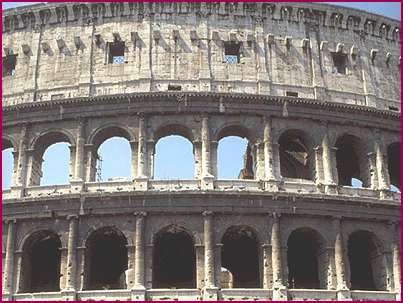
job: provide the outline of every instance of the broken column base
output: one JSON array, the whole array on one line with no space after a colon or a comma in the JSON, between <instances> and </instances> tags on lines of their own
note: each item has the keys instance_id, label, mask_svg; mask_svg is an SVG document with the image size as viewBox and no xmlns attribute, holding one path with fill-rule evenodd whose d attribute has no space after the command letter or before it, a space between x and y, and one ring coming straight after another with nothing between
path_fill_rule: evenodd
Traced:
<instances>
[{"instance_id":1,"label":"broken column base","mask_svg":"<svg viewBox=\"0 0 403 303\"><path fill-rule=\"evenodd\" d=\"M70 290L66 289L61 291L61 295L64 301L75 301L76 299L76 291L74 290Z\"/></svg>"},{"instance_id":2,"label":"broken column base","mask_svg":"<svg viewBox=\"0 0 403 303\"><path fill-rule=\"evenodd\" d=\"M337 300L340 301L352 301L352 299L351 295L350 290L346 289L342 289L337 291Z\"/></svg>"},{"instance_id":3,"label":"broken column base","mask_svg":"<svg viewBox=\"0 0 403 303\"><path fill-rule=\"evenodd\" d=\"M144 191L148 190L148 177L139 177L134 179L134 185L136 190Z\"/></svg>"},{"instance_id":4,"label":"broken column base","mask_svg":"<svg viewBox=\"0 0 403 303\"><path fill-rule=\"evenodd\" d=\"M338 194L338 186L335 184L325 184L325 193L328 194L332 195L333 193L334 195Z\"/></svg>"},{"instance_id":5,"label":"broken column base","mask_svg":"<svg viewBox=\"0 0 403 303\"><path fill-rule=\"evenodd\" d=\"M272 192L276 192L279 191L279 186L280 182L277 180L273 179L269 179L269 180L264 181L264 184L265 190Z\"/></svg>"},{"instance_id":6,"label":"broken column base","mask_svg":"<svg viewBox=\"0 0 403 303\"><path fill-rule=\"evenodd\" d=\"M130 290L131 294L131 301L145 301L146 297L146 288L142 286L136 286Z\"/></svg>"},{"instance_id":7,"label":"broken column base","mask_svg":"<svg viewBox=\"0 0 403 303\"><path fill-rule=\"evenodd\" d=\"M84 184L85 184L83 180L79 179L75 180L71 180L70 183L71 189L76 193L82 193L80 192L84 191Z\"/></svg>"},{"instance_id":8,"label":"broken column base","mask_svg":"<svg viewBox=\"0 0 403 303\"><path fill-rule=\"evenodd\" d=\"M202 190L214 190L214 176L210 175L208 176L204 176L201 181L201 186Z\"/></svg>"},{"instance_id":9,"label":"broken column base","mask_svg":"<svg viewBox=\"0 0 403 303\"><path fill-rule=\"evenodd\" d=\"M272 300L275 301L287 301L288 299L288 295L287 288L283 285L275 285L273 288L273 296Z\"/></svg>"},{"instance_id":10,"label":"broken column base","mask_svg":"<svg viewBox=\"0 0 403 303\"><path fill-rule=\"evenodd\" d=\"M13 295L7 292L2 292L2 301L11 301L13 300L12 296Z\"/></svg>"},{"instance_id":11,"label":"broken column base","mask_svg":"<svg viewBox=\"0 0 403 303\"><path fill-rule=\"evenodd\" d=\"M391 192L387 189L383 189L379 190L379 195L380 199L385 200L392 200L393 198L393 196Z\"/></svg>"},{"instance_id":12,"label":"broken column base","mask_svg":"<svg viewBox=\"0 0 403 303\"><path fill-rule=\"evenodd\" d=\"M203 300L208 301L217 301L218 299L218 287L207 287L203 289Z\"/></svg>"},{"instance_id":13,"label":"broken column base","mask_svg":"<svg viewBox=\"0 0 403 303\"><path fill-rule=\"evenodd\" d=\"M11 189L11 197L15 199L19 199L24 197L25 195L25 188L22 186L18 185L16 186L12 186Z\"/></svg>"}]
</instances>

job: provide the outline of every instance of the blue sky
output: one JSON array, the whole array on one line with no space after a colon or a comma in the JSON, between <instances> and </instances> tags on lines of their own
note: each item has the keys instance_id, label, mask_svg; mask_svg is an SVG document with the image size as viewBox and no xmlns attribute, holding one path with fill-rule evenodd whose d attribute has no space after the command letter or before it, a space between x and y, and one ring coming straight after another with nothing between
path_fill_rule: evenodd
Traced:
<instances>
[{"instance_id":1,"label":"blue sky","mask_svg":"<svg viewBox=\"0 0 403 303\"><path fill-rule=\"evenodd\" d=\"M156 144L155 167L155 179L192 179L194 174L194 161L191 142L179 136L171 136L162 139ZM112 177L125 177L130 178L130 168L131 154L129 145L124 139L118 138L113 138L104 142L99 149L99 153L103 159L102 163L101 176L102 180L105 181ZM237 178L239 172L243 165L243 155L246 149L247 140L236 137L227 137L220 141L218 152L218 178ZM68 183L68 167L69 149L67 144L63 143L58 143L47 150L44 155L43 172L42 184L61 184ZM366 10L400 20L400 2L373 2L369 3L361 2L339 2L334 4ZM8 188L10 183L13 160L10 149L2 152L2 188ZM2 9L37 3L39 2L2 2Z\"/></svg>"}]
</instances>

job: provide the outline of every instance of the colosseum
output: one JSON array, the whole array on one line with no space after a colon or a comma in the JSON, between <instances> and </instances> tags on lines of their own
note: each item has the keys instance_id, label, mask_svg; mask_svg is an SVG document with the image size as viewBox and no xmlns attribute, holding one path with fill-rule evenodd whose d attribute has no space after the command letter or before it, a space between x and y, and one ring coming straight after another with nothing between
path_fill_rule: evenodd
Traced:
<instances>
[{"instance_id":1,"label":"colosseum","mask_svg":"<svg viewBox=\"0 0 403 303\"><path fill-rule=\"evenodd\" d=\"M363 11L318 3L43 3L2 11L3 83L3 121L2 150L12 149L14 158L11 187L2 191L3 300L400 300L400 21ZM172 135L180 135L193 143L194 179L168 180L154 178L155 145L160 139ZM131 152L131 180L96 180L98 149L103 142L114 136L129 141ZM221 140L229 135L248 139L243 168L237 180L217 178L217 150ZM59 141L70 144L69 183L64 185L41 185L43 155L48 148ZM363 186L352 186L355 178Z\"/></svg>"}]
</instances>

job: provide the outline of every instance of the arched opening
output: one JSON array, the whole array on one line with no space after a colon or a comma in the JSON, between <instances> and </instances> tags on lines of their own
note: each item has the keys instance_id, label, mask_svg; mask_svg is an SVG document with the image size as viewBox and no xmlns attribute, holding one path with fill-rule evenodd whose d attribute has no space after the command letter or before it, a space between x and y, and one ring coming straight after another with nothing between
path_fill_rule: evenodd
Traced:
<instances>
[{"instance_id":1,"label":"arched opening","mask_svg":"<svg viewBox=\"0 0 403 303\"><path fill-rule=\"evenodd\" d=\"M179 226L171 225L157 233L154 242L153 267L153 288L196 288L196 270L194 242L189 233Z\"/></svg>"},{"instance_id":2,"label":"arched opening","mask_svg":"<svg viewBox=\"0 0 403 303\"><path fill-rule=\"evenodd\" d=\"M366 148L359 138L351 135L344 135L336 141L336 159L339 183L339 185L359 187L361 185L364 187L368 187L369 183L369 179L367 171L369 171L368 166L368 161L364 160L367 154Z\"/></svg>"},{"instance_id":3,"label":"arched opening","mask_svg":"<svg viewBox=\"0 0 403 303\"><path fill-rule=\"evenodd\" d=\"M46 149L43 155L42 172L42 176L40 182L40 186L49 185L68 184L70 176L69 174L70 166L69 160L70 156L70 144L68 143L61 142L53 144Z\"/></svg>"},{"instance_id":4,"label":"arched opening","mask_svg":"<svg viewBox=\"0 0 403 303\"><path fill-rule=\"evenodd\" d=\"M99 146L97 154L97 164L96 181L124 181L132 179L131 172L131 163L132 153L130 145L128 140L124 138L120 137L113 137L106 140Z\"/></svg>"},{"instance_id":5,"label":"arched opening","mask_svg":"<svg viewBox=\"0 0 403 303\"><path fill-rule=\"evenodd\" d=\"M306 289L315 289L324 288L325 283L324 278L327 274L326 253L324 247L324 242L321 237L316 231L309 228L299 228L291 233L288 239L287 246L288 278L289 288Z\"/></svg>"},{"instance_id":6,"label":"arched opening","mask_svg":"<svg viewBox=\"0 0 403 303\"><path fill-rule=\"evenodd\" d=\"M280 168L281 176L285 178L306 179L313 180L315 176L312 153L312 146L310 146L309 141L305 134L299 130L287 130L280 136L279 141L280 163Z\"/></svg>"},{"instance_id":7,"label":"arched opening","mask_svg":"<svg viewBox=\"0 0 403 303\"><path fill-rule=\"evenodd\" d=\"M254 179L253 157L251 153L251 148L249 144L247 139L234 136L230 136L221 139L218 144L217 170L219 179Z\"/></svg>"},{"instance_id":8,"label":"arched opening","mask_svg":"<svg viewBox=\"0 0 403 303\"><path fill-rule=\"evenodd\" d=\"M227 229L222 239L223 246L221 254L222 260L222 266L230 271L232 280L232 284L234 288L259 288L260 286L259 262L258 241L256 233L252 228L245 226L234 226Z\"/></svg>"},{"instance_id":9,"label":"arched opening","mask_svg":"<svg viewBox=\"0 0 403 303\"><path fill-rule=\"evenodd\" d=\"M384 265L384 256L379 244L379 242L372 233L365 231L358 231L351 234L348 240L348 255L350 266L350 275L351 289L356 290L386 290L386 275Z\"/></svg>"},{"instance_id":10,"label":"arched opening","mask_svg":"<svg viewBox=\"0 0 403 303\"><path fill-rule=\"evenodd\" d=\"M255 179L256 165L256 149L251 139L249 132L245 127L235 125L226 127L219 132L217 136L218 145L217 148L217 159L215 176L216 174L219 179Z\"/></svg>"},{"instance_id":11,"label":"arched opening","mask_svg":"<svg viewBox=\"0 0 403 303\"><path fill-rule=\"evenodd\" d=\"M8 189L12 186L12 182L14 166L14 154L13 156L14 149L10 142L6 140L3 139L2 144L2 189L4 190Z\"/></svg>"},{"instance_id":12,"label":"arched opening","mask_svg":"<svg viewBox=\"0 0 403 303\"><path fill-rule=\"evenodd\" d=\"M60 291L60 286L59 280L60 278L60 273L61 255L60 251L61 247L61 243L57 234L51 231L39 231L31 235L26 241L23 247L23 256L21 272L21 277L22 281L20 289L21 292L43 292Z\"/></svg>"},{"instance_id":13,"label":"arched opening","mask_svg":"<svg viewBox=\"0 0 403 303\"><path fill-rule=\"evenodd\" d=\"M87 274L86 281L86 289L94 290L109 289L122 289L126 288L125 281L125 271L128 265L127 241L124 235L118 230L112 227L104 227L93 232L88 239L86 243L86 268L85 273Z\"/></svg>"},{"instance_id":14,"label":"arched opening","mask_svg":"<svg viewBox=\"0 0 403 303\"><path fill-rule=\"evenodd\" d=\"M396 191L400 191L400 142L398 143L394 143L389 145L387 150L388 168L390 178L390 182L392 187L392 190Z\"/></svg>"},{"instance_id":15,"label":"arched opening","mask_svg":"<svg viewBox=\"0 0 403 303\"><path fill-rule=\"evenodd\" d=\"M61 132L50 132L38 138L34 146L33 159L29 176L29 185L33 186L42 185L52 185L69 183L69 180L73 173L74 165L75 161L74 156L74 150L70 149L71 141L67 135Z\"/></svg>"},{"instance_id":16,"label":"arched opening","mask_svg":"<svg viewBox=\"0 0 403 303\"><path fill-rule=\"evenodd\" d=\"M132 150L130 144L131 137L125 129L117 126L109 126L111 127L106 127L97 132L92 140L93 148L90 172L90 180L99 182L110 181L124 181L131 180L132 176Z\"/></svg>"},{"instance_id":17,"label":"arched opening","mask_svg":"<svg viewBox=\"0 0 403 303\"><path fill-rule=\"evenodd\" d=\"M155 147L154 176L155 179L194 179L194 168L195 160L193 152L193 145L187 138L177 135L170 135L159 139Z\"/></svg>"}]
</instances>

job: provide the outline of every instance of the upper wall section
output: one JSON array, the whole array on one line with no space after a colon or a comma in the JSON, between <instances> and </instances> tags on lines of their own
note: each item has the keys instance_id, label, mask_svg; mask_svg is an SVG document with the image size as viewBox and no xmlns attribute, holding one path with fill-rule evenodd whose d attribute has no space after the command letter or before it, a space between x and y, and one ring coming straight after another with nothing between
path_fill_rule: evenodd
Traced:
<instances>
[{"instance_id":1,"label":"upper wall section","mask_svg":"<svg viewBox=\"0 0 403 303\"><path fill-rule=\"evenodd\" d=\"M140 92L177 90L186 91L229 92L312 98L327 102L338 102L368 106L386 110L400 111L400 23L395 20L361 11L323 4L305 3L167 3L57 3L36 5L3 11L3 94L3 107L26 102L45 101L59 99Z\"/></svg>"}]
</instances>

